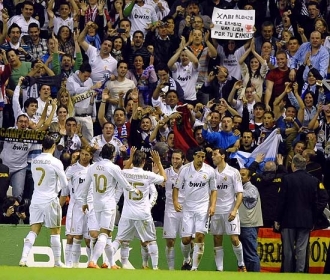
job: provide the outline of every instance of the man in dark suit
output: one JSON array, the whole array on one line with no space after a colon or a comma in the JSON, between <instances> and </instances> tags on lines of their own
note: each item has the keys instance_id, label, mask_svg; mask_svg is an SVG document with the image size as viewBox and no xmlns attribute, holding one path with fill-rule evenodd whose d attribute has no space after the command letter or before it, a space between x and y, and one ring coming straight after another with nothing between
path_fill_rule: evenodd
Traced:
<instances>
[{"instance_id":1,"label":"man in dark suit","mask_svg":"<svg viewBox=\"0 0 330 280\"><path fill-rule=\"evenodd\" d=\"M283 255L282 264L283 272L304 272L306 260L306 253L309 240L309 235L314 226L318 210L318 196L319 180L306 172L306 160L302 155L298 154L293 157L291 165L293 173L284 176L282 182L282 186L279 191L279 197L277 211L277 219L274 224L275 229L278 230L281 228Z\"/></svg>"},{"instance_id":2,"label":"man in dark suit","mask_svg":"<svg viewBox=\"0 0 330 280\"><path fill-rule=\"evenodd\" d=\"M209 100L213 99L214 97L216 103L222 98L223 98L228 101L228 97L234 85L237 80L233 77L230 76L227 68L223 66L218 66L212 70L209 74L207 78L201 89L201 92L208 94L209 94Z\"/></svg>"}]
</instances>

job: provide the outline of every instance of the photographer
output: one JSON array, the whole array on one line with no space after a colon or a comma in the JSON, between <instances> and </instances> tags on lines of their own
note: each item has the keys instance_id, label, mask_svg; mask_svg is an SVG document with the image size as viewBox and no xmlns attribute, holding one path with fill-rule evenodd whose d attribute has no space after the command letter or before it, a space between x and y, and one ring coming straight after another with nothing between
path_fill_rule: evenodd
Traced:
<instances>
[{"instance_id":1,"label":"photographer","mask_svg":"<svg viewBox=\"0 0 330 280\"><path fill-rule=\"evenodd\" d=\"M4 201L3 205L2 206L2 213L0 216L0 224L18 224L22 222L26 219L26 212L25 214L26 209L26 205L19 205L19 202L17 198L13 197L7 197Z\"/></svg>"}]
</instances>

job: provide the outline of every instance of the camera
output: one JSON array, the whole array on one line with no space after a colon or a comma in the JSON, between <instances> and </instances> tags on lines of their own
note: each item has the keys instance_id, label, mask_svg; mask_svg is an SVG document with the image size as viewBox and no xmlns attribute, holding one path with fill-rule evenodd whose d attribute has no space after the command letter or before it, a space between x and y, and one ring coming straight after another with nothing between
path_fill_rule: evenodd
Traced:
<instances>
[{"instance_id":1,"label":"camera","mask_svg":"<svg viewBox=\"0 0 330 280\"><path fill-rule=\"evenodd\" d=\"M216 75L219 73L219 68L215 66L213 66L212 70L215 76Z\"/></svg>"},{"instance_id":2,"label":"camera","mask_svg":"<svg viewBox=\"0 0 330 280\"><path fill-rule=\"evenodd\" d=\"M127 31L125 29L119 28L117 29L117 33L124 33Z\"/></svg>"}]
</instances>

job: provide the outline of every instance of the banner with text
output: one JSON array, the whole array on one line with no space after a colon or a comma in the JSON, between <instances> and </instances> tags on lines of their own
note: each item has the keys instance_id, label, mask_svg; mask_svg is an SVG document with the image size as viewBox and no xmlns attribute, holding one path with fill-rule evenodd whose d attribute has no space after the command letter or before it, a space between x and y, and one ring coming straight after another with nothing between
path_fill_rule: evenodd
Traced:
<instances>
[{"instance_id":1,"label":"banner with text","mask_svg":"<svg viewBox=\"0 0 330 280\"><path fill-rule=\"evenodd\" d=\"M280 272L281 267L282 255L282 248L281 235L278 233L274 233L272 229L268 228L260 228L258 235L258 252L260 260L261 270L263 272ZM309 273L323 273L324 266L326 261L327 251L330 245L330 230L316 230L311 232L309 243Z\"/></svg>"},{"instance_id":2,"label":"banner with text","mask_svg":"<svg viewBox=\"0 0 330 280\"><path fill-rule=\"evenodd\" d=\"M15 142L32 143L33 144L42 143L43 140L47 133L46 131L32 130L23 130L12 128L0 128L0 142L2 141Z\"/></svg>"},{"instance_id":3,"label":"banner with text","mask_svg":"<svg viewBox=\"0 0 330 280\"><path fill-rule=\"evenodd\" d=\"M235 40L248 39L252 38L254 33L255 15L255 10L242 10L230 9L226 10L214 8L212 16L212 22L214 26L211 30L211 37L218 39L226 39Z\"/></svg>"}]
</instances>

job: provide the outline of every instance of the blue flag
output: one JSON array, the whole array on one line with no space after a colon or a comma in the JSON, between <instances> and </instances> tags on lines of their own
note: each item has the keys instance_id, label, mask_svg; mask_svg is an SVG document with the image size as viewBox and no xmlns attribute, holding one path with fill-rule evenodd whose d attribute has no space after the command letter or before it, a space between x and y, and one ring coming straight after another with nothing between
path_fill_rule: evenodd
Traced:
<instances>
[{"instance_id":1,"label":"blue flag","mask_svg":"<svg viewBox=\"0 0 330 280\"><path fill-rule=\"evenodd\" d=\"M281 135L278 131L278 129L275 129L265 140L265 141L258 146L252 153L249 153L241 151L237 151L236 153L232 153L229 158L236 158L240 166L240 168L246 168L250 166L255 159L258 153L259 154L265 154L264 161L264 162L271 161L275 161L278 150L279 144L282 140L282 136ZM259 164L260 168L262 168L264 164Z\"/></svg>"}]
</instances>

